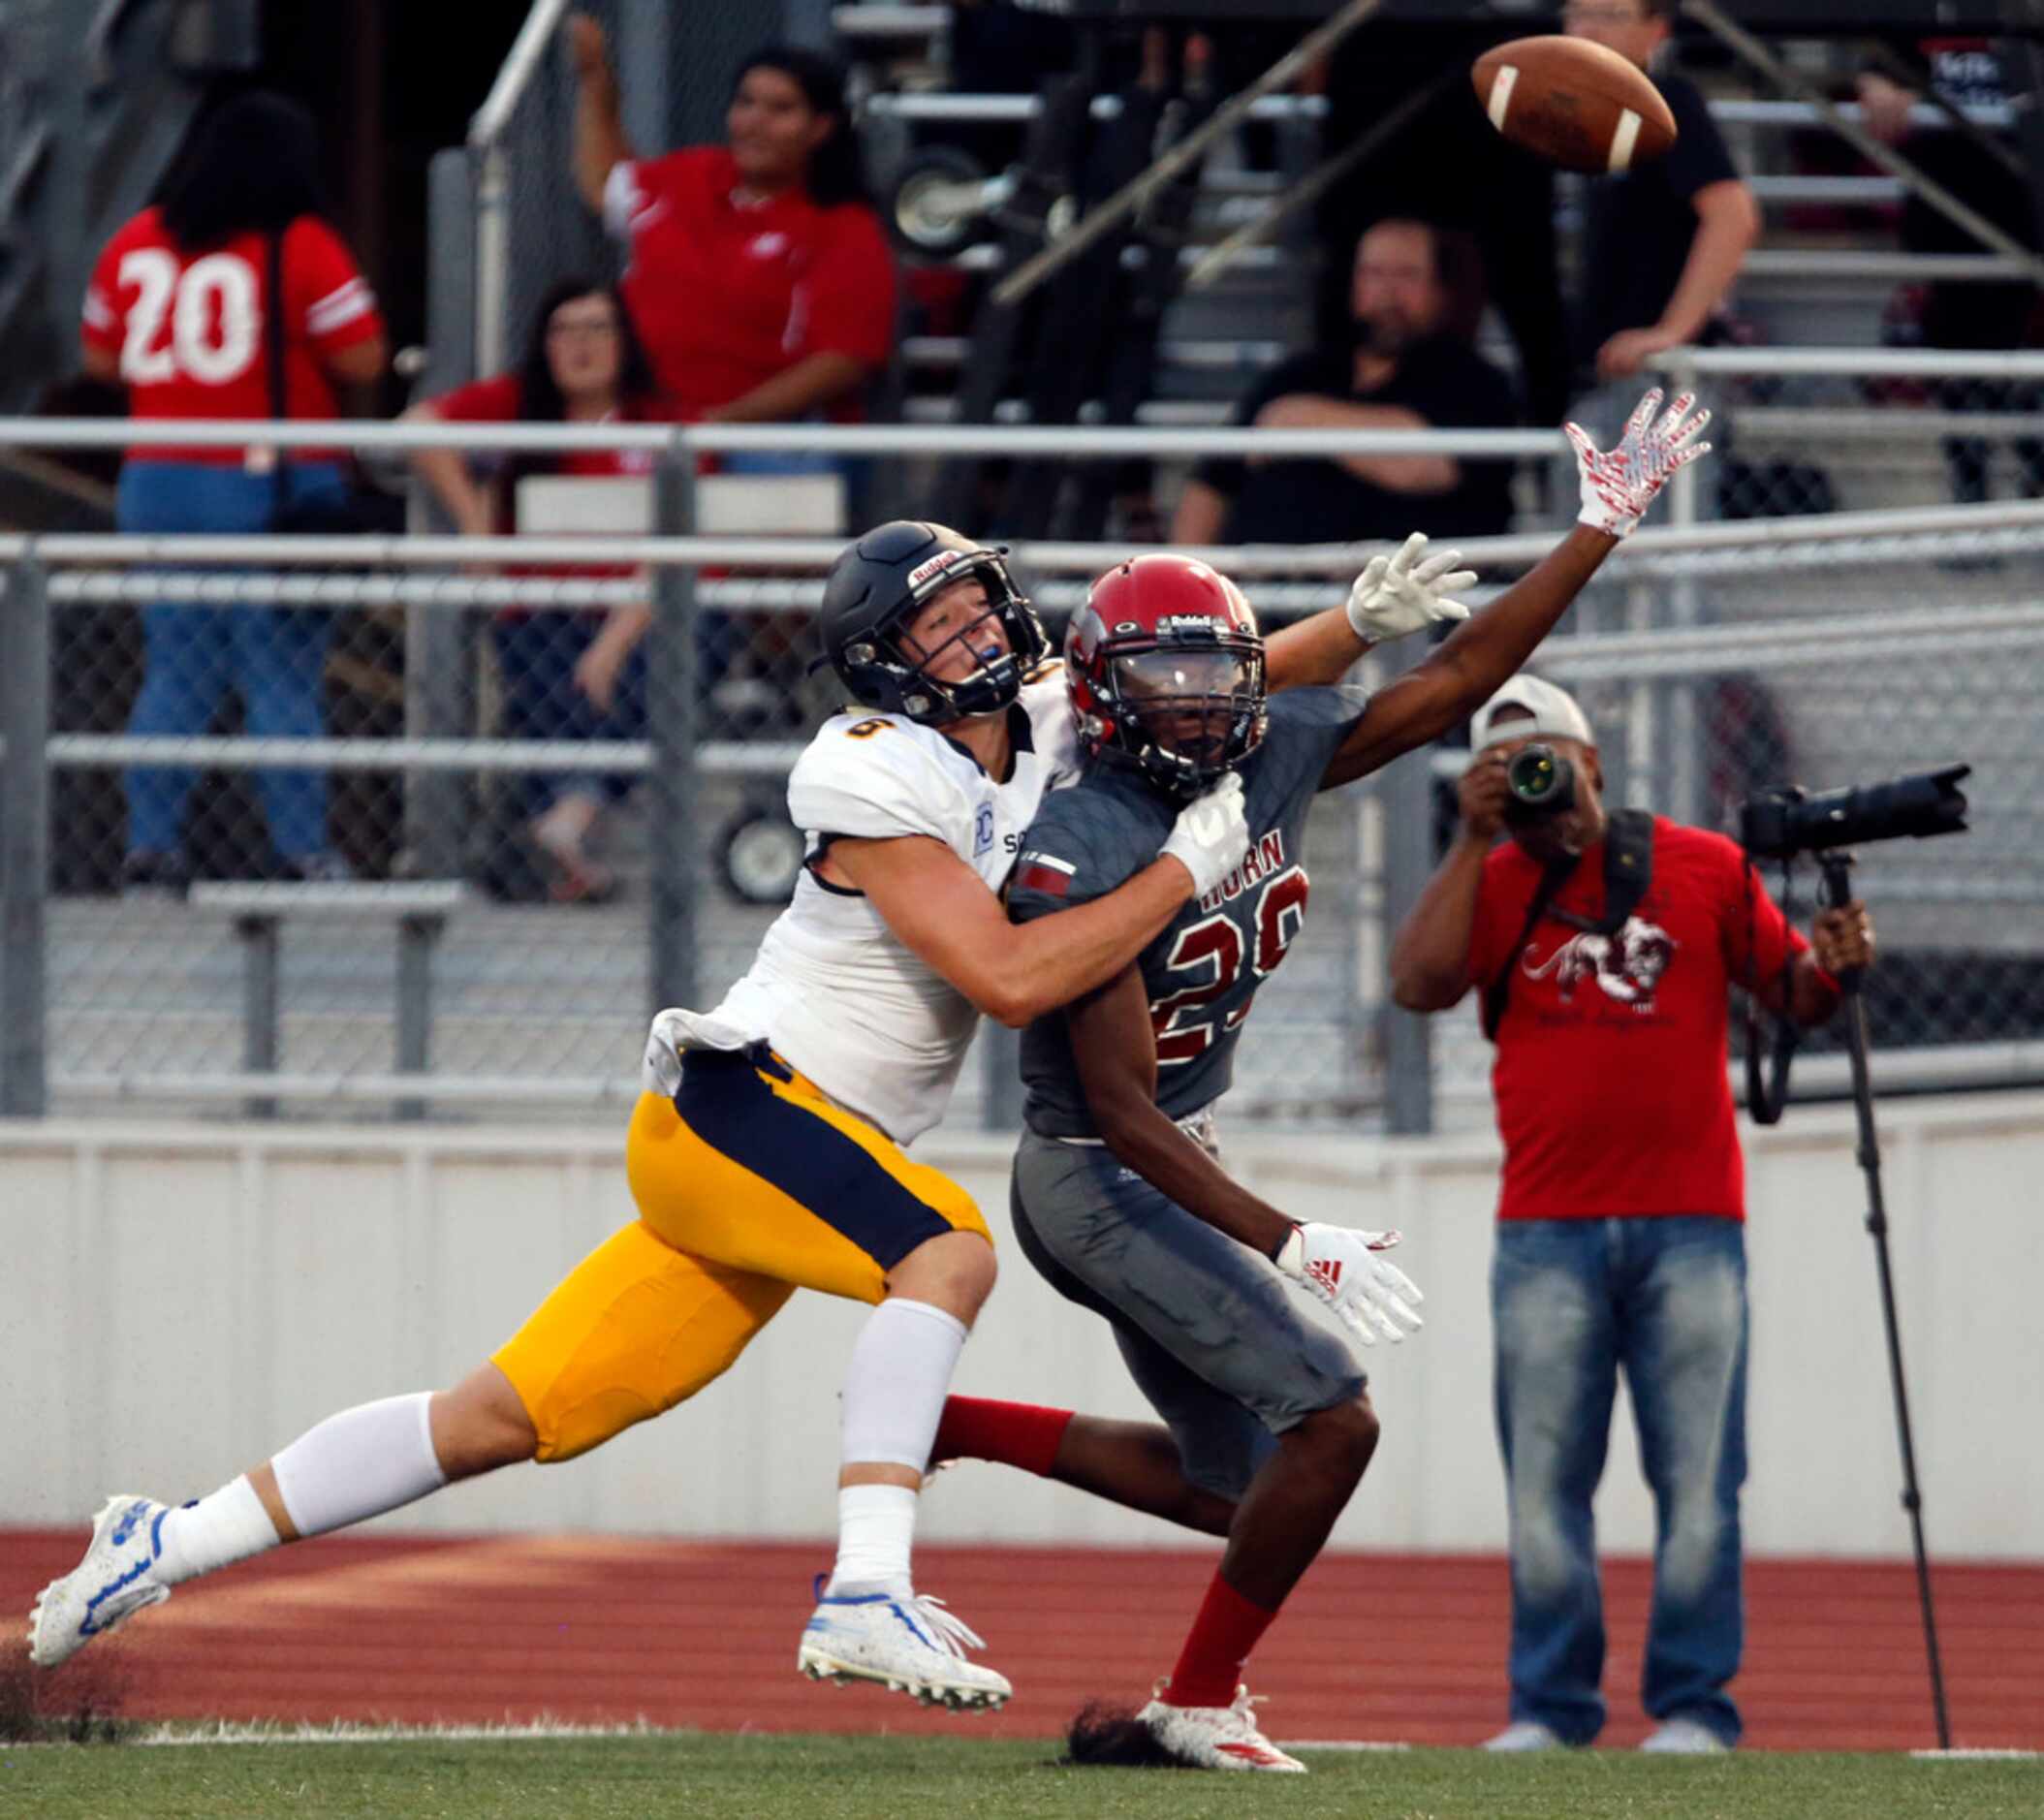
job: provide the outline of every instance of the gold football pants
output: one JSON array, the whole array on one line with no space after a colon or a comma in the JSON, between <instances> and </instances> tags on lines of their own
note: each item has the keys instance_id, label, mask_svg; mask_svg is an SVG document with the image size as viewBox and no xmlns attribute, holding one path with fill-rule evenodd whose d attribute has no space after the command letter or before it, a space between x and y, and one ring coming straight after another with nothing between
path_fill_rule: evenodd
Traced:
<instances>
[{"instance_id":1,"label":"gold football pants","mask_svg":"<svg viewBox=\"0 0 2044 1820\"><path fill-rule=\"evenodd\" d=\"M641 1217L597 1247L552 1293L493 1360L509 1378L535 1426L543 1463L570 1459L692 1396L726 1371L798 1286L873 1303L884 1298L888 1271L928 1239L957 1230L991 1237L965 1190L939 1172L916 1163L871 1124L828 1101L814 1085L770 1055L693 1051L684 1059L682 1087L674 1100L644 1094L633 1114L626 1172Z\"/></svg>"}]
</instances>

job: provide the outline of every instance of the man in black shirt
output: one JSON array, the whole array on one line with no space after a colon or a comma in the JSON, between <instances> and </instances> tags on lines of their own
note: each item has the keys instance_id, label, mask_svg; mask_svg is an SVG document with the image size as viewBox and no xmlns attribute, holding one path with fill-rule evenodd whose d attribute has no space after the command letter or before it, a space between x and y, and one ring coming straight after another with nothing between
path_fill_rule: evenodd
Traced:
<instances>
[{"instance_id":1,"label":"man in black shirt","mask_svg":"<svg viewBox=\"0 0 2044 1820\"><path fill-rule=\"evenodd\" d=\"M1921 95L1879 70L1862 71L1855 84L1866 130L2021 244L2034 246L2037 238L2029 190L2022 177L1963 131L1937 129L1914 130L1911 111ZM2019 278L2001 282L1934 282L1925 288L1920 326L1924 347L1962 352L2024 347L2037 300L2036 287ZM1903 205L1898 230L1905 253L1979 255L1993 250L1912 191ZM1937 381L1935 392L1943 409L1958 412L2036 411L2038 388L1978 378ZM1955 501L1981 504L1990 497L1990 445L1985 437L1945 438L1944 453ZM2044 441L2021 437L2013 443L2027 497L2044 492Z\"/></svg>"},{"instance_id":2,"label":"man in black shirt","mask_svg":"<svg viewBox=\"0 0 2044 1820\"><path fill-rule=\"evenodd\" d=\"M1483 300L1473 254L1460 237L1410 220L1385 220L1366 232L1357 248L1352 290L1353 345L1311 350L1286 360L1256 382L1236 408L1235 424L1282 429L1483 428L1513 424L1518 417L1509 381L1468 345ZM1173 544L1306 543L1399 538L1416 529L1436 537L1499 533L1510 527L1509 461L1462 461L1436 455L1208 460L1187 484L1171 530Z\"/></svg>"},{"instance_id":3,"label":"man in black shirt","mask_svg":"<svg viewBox=\"0 0 2044 1820\"><path fill-rule=\"evenodd\" d=\"M1759 232L1760 217L1698 90L1682 77L1661 73L1653 78L1675 117L1679 138L1669 153L1590 185L1579 315L1580 353L1600 383L1630 378L1670 348L1695 341L1731 285ZM1679 0L1567 0L1562 19L1568 33L1607 47L1648 71L1670 35Z\"/></svg>"}]
</instances>

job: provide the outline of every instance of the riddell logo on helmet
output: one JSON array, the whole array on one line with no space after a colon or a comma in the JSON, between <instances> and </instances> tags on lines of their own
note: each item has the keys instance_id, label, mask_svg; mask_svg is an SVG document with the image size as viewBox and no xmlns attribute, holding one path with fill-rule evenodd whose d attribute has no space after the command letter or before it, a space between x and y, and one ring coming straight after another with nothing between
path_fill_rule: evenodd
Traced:
<instances>
[{"instance_id":1,"label":"riddell logo on helmet","mask_svg":"<svg viewBox=\"0 0 2044 1820\"><path fill-rule=\"evenodd\" d=\"M911 570L906 580L907 588L913 589L931 577L937 575L963 559L964 552L954 550L944 550L924 561Z\"/></svg>"}]
</instances>

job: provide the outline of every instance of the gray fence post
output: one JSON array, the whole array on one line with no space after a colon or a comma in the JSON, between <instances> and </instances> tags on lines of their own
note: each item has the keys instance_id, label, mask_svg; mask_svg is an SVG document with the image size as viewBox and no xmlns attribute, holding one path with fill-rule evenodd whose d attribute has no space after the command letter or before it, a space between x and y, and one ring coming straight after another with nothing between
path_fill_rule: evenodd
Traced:
<instances>
[{"instance_id":1,"label":"gray fence post","mask_svg":"<svg viewBox=\"0 0 2044 1820\"><path fill-rule=\"evenodd\" d=\"M1434 866L1431 747L1424 747L1387 768L1376 780L1384 815L1383 957L1386 964L1396 930L1416 902ZM1422 1135L1434 1128L1430 1020L1401 1010L1390 1002L1388 988L1382 1007L1386 1126L1395 1135Z\"/></svg>"},{"instance_id":2,"label":"gray fence post","mask_svg":"<svg viewBox=\"0 0 2044 1820\"><path fill-rule=\"evenodd\" d=\"M5 758L0 763L0 1114L37 1117L47 1111L46 909L49 862L49 782L47 746L50 721L50 633L46 572L31 558L12 568L0 605L0 736L5 737Z\"/></svg>"},{"instance_id":3,"label":"gray fence post","mask_svg":"<svg viewBox=\"0 0 2044 1820\"><path fill-rule=\"evenodd\" d=\"M445 925L445 918L428 912L406 915L399 920L396 961L397 990L396 1070L399 1074L424 1076L429 1072L432 1020L432 956ZM400 1120L423 1120L427 1114L425 1101L406 1097L395 1102L394 1114Z\"/></svg>"},{"instance_id":4,"label":"gray fence post","mask_svg":"<svg viewBox=\"0 0 2044 1820\"><path fill-rule=\"evenodd\" d=\"M697 780L699 712L697 572L692 564L659 564L651 572L653 621L647 655L648 726L652 767L647 789L650 828L649 983L653 1009L697 1003L697 894L704 855ZM658 461L653 478L654 529L662 536L692 535L696 524L696 455L682 433Z\"/></svg>"},{"instance_id":5,"label":"gray fence post","mask_svg":"<svg viewBox=\"0 0 2044 1820\"><path fill-rule=\"evenodd\" d=\"M982 1128L991 1131L1012 1131L1021 1128L1024 1096L1022 1075L1022 1032L987 1019L982 1027L983 1075Z\"/></svg>"},{"instance_id":6,"label":"gray fence post","mask_svg":"<svg viewBox=\"0 0 2044 1820\"><path fill-rule=\"evenodd\" d=\"M244 1071L251 1075L275 1073L279 1065L281 920L276 914L253 913L236 919L236 929L243 944ZM276 1117L279 1104L273 1097L255 1096L244 1103L244 1114L253 1120Z\"/></svg>"},{"instance_id":7,"label":"gray fence post","mask_svg":"<svg viewBox=\"0 0 2044 1820\"><path fill-rule=\"evenodd\" d=\"M429 240L427 362L421 389L428 396L477 377L475 178L465 147L436 153L428 168ZM405 729L408 737L459 737L470 732L474 674L473 616L456 609L413 604L406 608ZM414 876L449 878L462 875L471 784L456 771L426 770L407 778L405 856L400 869ZM410 529L453 529L422 485L411 487Z\"/></svg>"},{"instance_id":8,"label":"gray fence post","mask_svg":"<svg viewBox=\"0 0 2044 1820\"><path fill-rule=\"evenodd\" d=\"M1666 791L1654 806L1673 819L1692 826L1705 820L1704 745L1707 735L1702 709L1707 681L1691 677L1675 680L1668 685L1663 778ZM1704 465L1692 461L1677 472L1668 485L1670 528L1688 529L1715 513L1707 513L1702 488L1706 483ZM1671 630L1688 629L1704 622L1700 584L1692 578L1679 576L1668 585L1666 624ZM1668 362L1667 387L1671 394L1697 390L1697 377L1691 361L1679 351ZM1726 426L1720 424L1718 440L1722 443ZM1709 484L1715 486L1715 469L1710 472Z\"/></svg>"}]
</instances>

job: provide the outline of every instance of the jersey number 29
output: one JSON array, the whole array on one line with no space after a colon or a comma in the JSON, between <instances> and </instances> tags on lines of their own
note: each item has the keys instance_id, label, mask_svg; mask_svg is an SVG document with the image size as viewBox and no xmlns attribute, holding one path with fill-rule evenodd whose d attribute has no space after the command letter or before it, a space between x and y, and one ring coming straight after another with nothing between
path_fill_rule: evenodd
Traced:
<instances>
[{"instance_id":1,"label":"jersey number 29","mask_svg":"<svg viewBox=\"0 0 2044 1820\"><path fill-rule=\"evenodd\" d=\"M1202 971L1209 976L1199 983L1152 1001L1150 1008L1159 1066L1188 1063L1207 1051L1214 1042L1216 1021L1222 1033L1234 1030L1247 1015L1255 987L1219 1018L1196 1019L1192 1014L1226 997L1237 985L1244 960L1244 935L1235 917L1218 911L1182 930L1165 962L1172 971ZM1305 868L1294 864L1260 885L1251 915L1254 932L1253 970L1259 982L1276 969L1303 921L1310 884Z\"/></svg>"}]
</instances>

